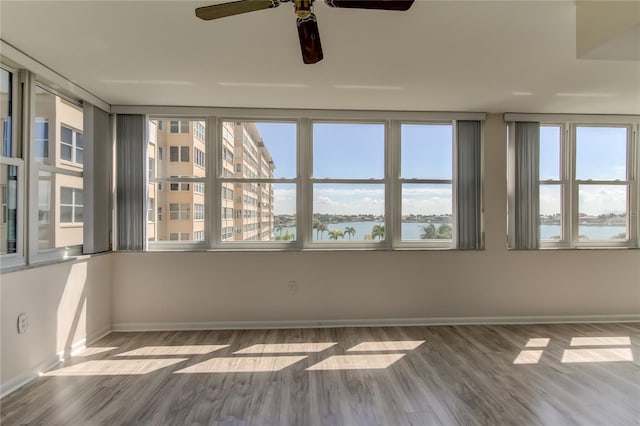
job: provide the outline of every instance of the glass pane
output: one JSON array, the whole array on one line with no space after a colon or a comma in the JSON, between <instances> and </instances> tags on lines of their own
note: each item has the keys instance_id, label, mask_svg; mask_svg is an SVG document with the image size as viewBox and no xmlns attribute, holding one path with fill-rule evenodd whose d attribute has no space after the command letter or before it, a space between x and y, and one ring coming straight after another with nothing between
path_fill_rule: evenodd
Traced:
<instances>
[{"instance_id":1,"label":"glass pane","mask_svg":"<svg viewBox=\"0 0 640 426\"><path fill-rule=\"evenodd\" d=\"M348 179L353 178L360 179L375 178L380 179L384 178L384 141L385 133L383 124L349 124L327 123L313 123L313 174L315 178L338 178Z\"/></svg>"},{"instance_id":2,"label":"glass pane","mask_svg":"<svg viewBox=\"0 0 640 426\"><path fill-rule=\"evenodd\" d=\"M296 123L231 122L223 122L222 171L223 177L231 177L252 179L257 178L295 178L297 174Z\"/></svg>"},{"instance_id":3,"label":"glass pane","mask_svg":"<svg viewBox=\"0 0 640 426\"><path fill-rule=\"evenodd\" d=\"M561 127L557 126L542 126L540 129L540 151L539 174L539 180L560 180L560 158L561 136Z\"/></svg>"},{"instance_id":4,"label":"glass pane","mask_svg":"<svg viewBox=\"0 0 640 426\"><path fill-rule=\"evenodd\" d=\"M624 240L628 239L627 222L627 202L628 190L626 185L579 185L579 240Z\"/></svg>"},{"instance_id":5,"label":"glass pane","mask_svg":"<svg viewBox=\"0 0 640 426\"><path fill-rule=\"evenodd\" d=\"M61 142L63 142L70 145L72 144L73 132L72 130L66 127L62 126L61 127L61 134L60 139L61 137Z\"/></svg>"},{"instance_id":6,"label":"glass pane","mask_svg":"<svg viewBox=\"0 0 640 426\"><path fill-rule=\"evenodd\" d=\"M75 131L76 139L76 147L82 148L83 146L83 137L82 133L76 132Z\"/></svg>"},{"instance_id":7,"label":"glass pane","mask_svg":"<svg viewBox=\"0 0 640 426\"><path fill-rule=\"evenodd\" d=\"M48 152L49 150L49 128L47 120L37 118L35 122L34 147L34 157L36 161L41 162L49 156Z\"/></svg>"},{"instance_id":8,"label":"glass pane","mask_svg":"<svg viewBox=\"0 0 640 426\"><path fill-rule=\"evenodd\" d=\"M0 183L2 210L1 214L0 231L0 254L5 254L16 253L17 249L17 220L18 216L17 201L18 194L17 167L4 164L0 166Z\"/></svg>"},{"instance_id":9,"label":"glass pane","mask_svg":"<svg viewBox=\"0 0 640 426\"><path fill-rule=\"evenodd\" d=\"M402 211L401 234L402 240L451 240L453 235L452 208L452 184L402 184Z\"/></svg>"},{"instance_id":10,"label":"glass pane","mask_svg":"<svg viewBox=\"0 0 640 426\"><path fill-rule=\"evenodd\" d=\"M562 207L561 196L562 194L561 185L540 185L540 189L539 193L540 199L540 240L562 240L562 222L561 217Z\"/></svg>"},{"instance_id":11,"label":"glass pane","mask_svg":"<svg viewBox=\"0 0 640 426\"><path fill-rule=\"evenodd\" d=\"M36 161L66 169L77 171L79 166L62 163L61 160L74 161L73 156L73 129L82 132L83 128L83 108L66 101L42 88L37 86L35 92L35 116L33 146ZM57 155L54 159L49 157L49 146L57 148L50 150ZM63 126L54 125L50 123L66 123ZM53 127L50 133L49 124Z\"/></svg>"},{"instance_id":12,"label":"glass pane","mask_svg":"<svg viewBox=\"0 0 640 426\"><path fill-rule=\"evenodd\" d=\"M200 241L204 235L206 214L205 209L205 185L202 181L192 185L187 184L191 190L179 190L183 184L169 184L175 187L176 191L158 191L158 185L170 185L165 182L151 182L148 187L147 207L151 209L147 219L147 236L149 241L171 241L171 234L188 234L189 236L185 241ZM196 186L203 192L193 191ZM157 218L152 215L157 212Z\"/></svg>"},{"instance_id":13,"label":"glass pane","mask_svg":"<svg viewBox=\"0 0 640 426\"><path fill-rule=\"evenodd\" d=\"M79 164L83 164L83 149L76 149L76 155L75 162Z\"/></svg>"},{"instance_id":14,"label":"glass pane","mask_svg":"<svg viewBox=\"0 0 640 426\"><path fill-rule=\"evenodd\" d=\"M83 223L83 207L79 206L75 206L74 211L74 222L77 223Z\"/></svg>"},{"instance_id":15,"label":"glass pane","mask_svg":"<svg viewBox=\"0 0 640 426\"><path fill-rule=\"evenodd\" d=\"M73 221L73 207L71 206L61 206L60 209L60 222L63 223L72 223Z\"/></svg>"},{"instance_id":16,"label":"glass pane","mask_svg":"<svg viewBox=\"0 0 640 426\"><path fill-rule=\"evenodd\" d=\"M63 144L60 147L60 158L67 161L72 161L72 146Z\"/></svg>"},{"instance_id":17,"label":"glass pane","mask_svg":"<svg viewBox=\"0 0 640 426\"><path fill-rule=\"evenodd\" d=\"M41 171L39 172L38 191L38 224L39 228L38 233L39 245L39 249L54 248L54 232L53 228L54 224L54 218L51 210L52 206L52 200L54 197L52 193L52 173Z\"/></svg>"},{"instance_id":18,"label":"glass pane","mask_svg":"<svg viewBox=\"0 0 640 426\"><path fill-rule=\"evenodd\" d=\"M149 168L155 167L155 176L159 179L173 177L193 177L202 178L206 177L205 161L206 149L203 135L207 126L205 121L184 121L188 127L190 122L198 132L196 133L163 132L159 124L164 122L164 126L170 127L169 122L174 123L178 130L180 121L160 120L148 120L149 143L147 150L148 163L156 165ZM169 161L163 161L161 153L169 151ZM184 190L189 186L187 183ZM192 156L191 153L198 153Z\"/></svg>"},{"instance_id":19,"label":"glass pane","mask_svg":"<svg viewBox=\"0 0 640 426\"><path fill-rule=\"evenodd\" d=\"M2 156L8 157L12 156L12 103L12 73L0 68L0 122L2 126ZM6 250L6 244L2 244L1 250ZM2 238L3 243L5 242L4 235Z\"/></svg>"},{"instance_id":20,"label":"glass pane","mask_svg":"<svg viewBox=\"0 0 640 426\"><path fill-rule=\"evenodd\" d=\"M72 188L62 187L60 191L60 203L63 204L69 205L73 204L73 190Z\"/></svg>"},{"instance_id":21,"label":"glass pane","mask_svg":"<svg viewBox=\"0 0 640 426\"><path fill-rule=\"evenodd\" d=\"M260 154L263 158L261 160L261 169L258 174L261 177L288 178L295 178L297 175L297 151L296 146L297 128L295 123L264 123L256 122L255 126L260 136L262 144L257 144L261 147Z\"/></svg>"},{"instance_id":22,"label":"glass pane","mask_svg":"<svg viewBox=\"0 0 640 426\"><path fill-rule=\"evenodd\" d=\"M378 184L313 184L313 240L361 241L368 240L383 240L385 233L385 221L384 217L385 203L385 196L384 185Z\"/></svg>"},{"instance_id":23,"label":"glass pane","mask_svg":"<svg viewBox=\"0 0 640 426\"><path fill-rule=\"evenodd\" d=\"M59 248L83 244L83 201L82 192L83 178L79 177L40 171L38 186L38 197L39 249ZM77 208L81 211L76 212Z\"/></svg>"},{"instance_id":24,"label":"glass pane","mask_svg":"<svg viewBox=\"0 0 640 426\"><path fill-rule=\"evenodd\" d=\"M253 182L246 183L223 183L221 198L221 237L223 241L265 241L282 240L291 241L296 239L296 184L277 184Z\"/></svg>"},{"instance_id":25,"label":"glass pane","mask_svg":"<svg viewBox=\"0 0 640 426\"><path fill-rule=\"evenodd\" d=\"M627 175L626 167L627 159L627 129L615 127L578 127L576 137L576 179L583 180L625 180Z\"/></svg>"},{"instance_id":26,"label":"glass pane","mask_svg":"<svg viewBox=\"0 0 640 426\"><path fill-rule=\"evenodd\" d=\"M401 129L401 177L406 178L439 179L452 179L453 159L453 130L451 125L402 124Z\"/></svg>"},{"instance_id":27,"label":"glass pane","mask_svg":"<svg viewBox=\"0 0 640 426\"><path fill-rule=\"evenodd\" d=\"M189 154L191 150L189 146L181 146L180 149L181 153L180 154L180 158L181 162L189 162L190 154Z\"/></svg>"}]
</instances>

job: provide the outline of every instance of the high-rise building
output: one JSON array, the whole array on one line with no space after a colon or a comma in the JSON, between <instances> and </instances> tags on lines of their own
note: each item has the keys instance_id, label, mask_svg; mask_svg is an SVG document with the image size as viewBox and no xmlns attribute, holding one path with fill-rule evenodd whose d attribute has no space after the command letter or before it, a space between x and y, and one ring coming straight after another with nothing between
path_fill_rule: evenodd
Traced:
<instances>
[{"instance_id":1,"label":"high-rise building","mask_svg":"<svg viewBox=\"0 0 640 426\"><path fill-rule=\"evenodd\" d=\"M203 241L205 237L205 185L203 181L206 175L205 121L193 120L152 120L149 124L149 142L148 157L150 178L157 177L156 181L150 181L148 191L148 221L147 236L150 241ZM222 241L247 240L269 240L273 238L273 184L257 182L252 179L273 178L274 163L254 123L224 122L222 128L222 177L243 179L247 182L224 182L221 187L221 202L220 221L221 237ZM192 182L170 182L171 178L186 178L194 178Z\"/></svg>"}]
</instances>

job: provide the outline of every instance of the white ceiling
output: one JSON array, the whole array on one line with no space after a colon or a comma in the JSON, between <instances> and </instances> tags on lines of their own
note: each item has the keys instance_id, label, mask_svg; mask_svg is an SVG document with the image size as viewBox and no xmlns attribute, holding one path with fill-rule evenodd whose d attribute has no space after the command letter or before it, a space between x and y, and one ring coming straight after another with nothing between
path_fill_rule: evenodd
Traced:
<instances>
[{"instance_id":1,"label":"white ceiling","mask_svg":"<svg viewBox=\"0 0 640 426\"><path fill-rule=\"evenodd\" d=\"M437 1L417 0L408 12L332 9L319 0L315 4L325 59L316 65L304 65L301 60L292 3L284 3L278 8L206 22L195 18L194 8L221 1L0 1L0 31L2 39L111 104L116 105L167 105L451 111L623 114L640 114L640 61L576 59L576 7L573 1Z\"/></svg>"}]
</instances>

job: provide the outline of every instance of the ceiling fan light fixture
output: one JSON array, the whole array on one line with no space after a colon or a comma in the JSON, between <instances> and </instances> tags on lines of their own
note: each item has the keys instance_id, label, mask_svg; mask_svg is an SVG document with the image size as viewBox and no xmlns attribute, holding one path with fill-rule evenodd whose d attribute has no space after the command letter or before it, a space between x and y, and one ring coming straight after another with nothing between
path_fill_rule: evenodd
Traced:
<instances>
[{"instance_id":1,"label":"ceiling fan light fixture","mask_svg":"<svg viewBox=\"0 0 640 426\"><path fill-rule=\"evenodd\" d=\"M319 31L315 14L310 12L306 17L298 17L296 21L303 60L304 64L313 64L323 60L323 54L320 39Z\"/></svg>"}]
</instances>

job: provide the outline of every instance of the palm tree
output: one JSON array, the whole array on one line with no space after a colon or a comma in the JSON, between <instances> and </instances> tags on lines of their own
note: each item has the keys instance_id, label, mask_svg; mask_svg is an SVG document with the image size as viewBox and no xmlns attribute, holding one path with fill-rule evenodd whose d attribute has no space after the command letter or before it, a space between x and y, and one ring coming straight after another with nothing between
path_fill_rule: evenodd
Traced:
<instances>
[{"instance_id":1,"label":"palm tree","mask_svg":"<svg viewBox=\"0 0 640 426\"><path fill-rule=\"evenodd\" d=\"M277 225L279 226L276 226L275 230L280 234L278 235L282 235L283 226L282 225Z\"/></svg>"},{"instance_id":2,"label":"palm tree","mask_svg":"<svg viewBox=\"0 0 640 426\"><path fill-rule=\"evenodd\" d=\"M322 236L324 232L328 231L328 229L326 225L322 223L319 223L317 229L317 233L318 233L320 238L317 239L322 239Z\"/></svg>"},{"instance_id":3,"label":"palm tree","mask_svg":"<svg viewBox=\"0 0 640 426\"><path fill-rule=\"evenodd\" d=\"M327 230L327 227L323 223L318 220L314 220L313 227L312 227L315 231L316 229L316 239L321 239L320 237L323 232Z\"/></svg>"},{"instance_id":4,"label":"palm tree","mask_svg":"<svg viewBox=\"0 0 640 426\"><path fill-rule=\"evenodd\" d=\"M336 240L340 237L344 238L344 233L342 230L334 229L333 229L328 231L329 237L329 239Z\"/></svg>"},{"instance_id":5,"label":"palm tree","mask_svg":"<svg viewBox=\"0 0 640 426\"><path fill-rule=\"evenodd\" d=\"M421 225L421 236L420 234L421 239L436 239L437 237L437 232L434 224L430 224L428 225Z\"/></svg>"},{"instance_id":6,"label":"palm tree","mask_svg":"<svg viewBox=\"0 0 640 426\"><path fill-rule=\"evenodd\" d=\"M345 227L344 234L345 234L349 235L349 239L351 239L351 236L354 235L355 235L356 231L354 227Z\"/></svg>"},{"instance_id":7,"label":"palm tree","mask_svg":"<svg viewBox=\"0 0 640 426\"><path fill-rule=\"evenodd\" d=\"M438 239L451 239L452 237L453 231L452 227L448 224L441 224L438 229Z\"/></svg>"},{"instance_id":8,"label":"palm tree","mask_svg":"<svg viewBox=\"0 0 640 426\"><path fill-rule=\"evenodd\" d=\"M371 235L373 239L379 238L380 240L384 239L385 229L384 225L375 225L372 230Z\"/></svg>"}]
</instances>

